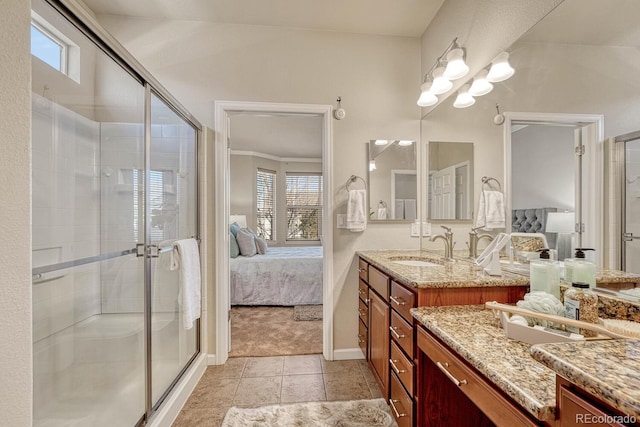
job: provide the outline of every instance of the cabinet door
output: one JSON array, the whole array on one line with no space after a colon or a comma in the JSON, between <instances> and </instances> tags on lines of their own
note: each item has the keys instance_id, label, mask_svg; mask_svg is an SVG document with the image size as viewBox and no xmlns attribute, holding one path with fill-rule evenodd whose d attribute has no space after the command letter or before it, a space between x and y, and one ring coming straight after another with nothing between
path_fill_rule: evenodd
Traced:
<instances>
[{"instance_id":1,"label":"cabinet door","mask_svg":"<svg viewBox=\"0 0 640 427\"><path fill-rule=\"evenodd\" d=\"M383 392L384 397L388 399L389 369L389 327L390 323L389 312L389 305L377 295L371 291L370 295L369 312L370 317L369 330L369 352L370 362L377 380Z\"/></svg>"}]
</instances>

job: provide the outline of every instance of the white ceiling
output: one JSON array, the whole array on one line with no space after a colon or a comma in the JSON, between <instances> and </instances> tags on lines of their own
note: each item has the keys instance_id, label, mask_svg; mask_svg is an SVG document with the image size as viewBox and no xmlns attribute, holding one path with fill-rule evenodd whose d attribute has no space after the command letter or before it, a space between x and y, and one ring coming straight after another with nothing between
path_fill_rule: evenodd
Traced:
<instances>
[{"instance_id":1,"label":"white ceiling","mask_svg":"<svg viewBox=\"0 0 640 427\"><path fill-rule=\"evenodd\" d=\"M244 113L231 115L231 129L230 148L235 151L250 151L283 158L309 158L322 159L322 117L315 115L264 114Z\"/></svg>"},{"instance_id":2,"label":"white ceiling","mask_svg":"<svg viewBox=\"0 0 640 427\"><path fill-rule=\"evenodd\" d=\"M218 23L225 23L272 26L370 34L392 35L418 37L422 34L440 7L444 0L84 0L87 6L97 14L120 15L162 19L206 21Z\"/></svg>"}]
</instances>

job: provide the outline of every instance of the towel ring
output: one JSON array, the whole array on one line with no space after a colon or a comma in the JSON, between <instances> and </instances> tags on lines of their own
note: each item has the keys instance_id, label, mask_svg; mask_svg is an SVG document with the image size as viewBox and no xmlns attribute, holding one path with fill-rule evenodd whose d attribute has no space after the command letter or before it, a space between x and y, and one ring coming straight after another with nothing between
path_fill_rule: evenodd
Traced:
<instances>
[{"instance_id":1,"label":"towel ring","mask_svg":"<svg viewBox=\"0 0 640 427\"><path fill-rule=\"evenodd\" d=\"M349 191L350 191L350 184L354 183L357 179L360 179L363 183L366 191L367 187L367 185L365 180L361 177L355 175L351 175L347 180L345 184L346 190Z\"/></svg>"},{"instance_id":2,"label":"towel ring","mask_svg":"<svg viewBox=\"0 0 640 427\"><path fill-rule=\"evenodd\" d=\"M486 184L487 187L491 188L491 181L495 181L495 182L497 185L499 191L501 191L501 186L500 182L496 179L492 177L488 177L484 176L481 180L482 180L483 188Z\"/></svg>"}]
</instances>

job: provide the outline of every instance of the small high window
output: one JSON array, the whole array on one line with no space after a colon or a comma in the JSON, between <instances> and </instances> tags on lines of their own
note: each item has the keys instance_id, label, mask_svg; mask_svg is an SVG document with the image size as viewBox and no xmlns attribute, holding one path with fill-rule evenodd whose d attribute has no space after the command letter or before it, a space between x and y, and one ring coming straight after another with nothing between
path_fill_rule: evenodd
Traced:
<instances>
[{"instance_id":1,"label":"small high window","mask_svg":"<svg viewBox=\"0 0 640 427\"><path fill-rule=\"evenodd\" d=\"M38 23L32 20L31 27L31 54L62 73L67 75L67 59L68 45L48 31Z\"/></svg>"}]
</instances>

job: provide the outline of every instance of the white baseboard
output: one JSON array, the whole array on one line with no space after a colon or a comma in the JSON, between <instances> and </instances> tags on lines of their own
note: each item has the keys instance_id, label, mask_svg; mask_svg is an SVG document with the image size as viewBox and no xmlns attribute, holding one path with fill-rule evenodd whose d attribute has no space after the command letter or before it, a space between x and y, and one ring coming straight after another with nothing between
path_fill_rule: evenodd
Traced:
<instances>
[{"instance_id":1,"label":"white baseboard","mask_svg":"<svg viewBox=\"0 0 640 427\"><path fill-rule=\"evenodd\" d=\"M200 380L206 369L207 355L202 354L197 357L192 366L184 375L166 399L160 408L151 418L146 426L153 427L170 427L179 414L182 408Z\"/></svg>"},{"instance_id":2,"label":"white baseboard","mask_svg":"<svg viewBox=\"0 0 640 427\"><path fill-rule=\"evenodd\" d=\"M217 365L216 355L214 354L208 354L207 357L207 365L211 366L212 365Z\"/></svg>"},{"instance_id":3,"label":"white baseboard","mask_svg":"<svg viewBox=\"0 0 640 427\"><path fill-rule=\"evenodd\" d=\"M342 349L334 350L333 355L333 360L351 360L364 359L364 356L360 347L356 347L358 348Z\"/></svg>"}]
</instances>

